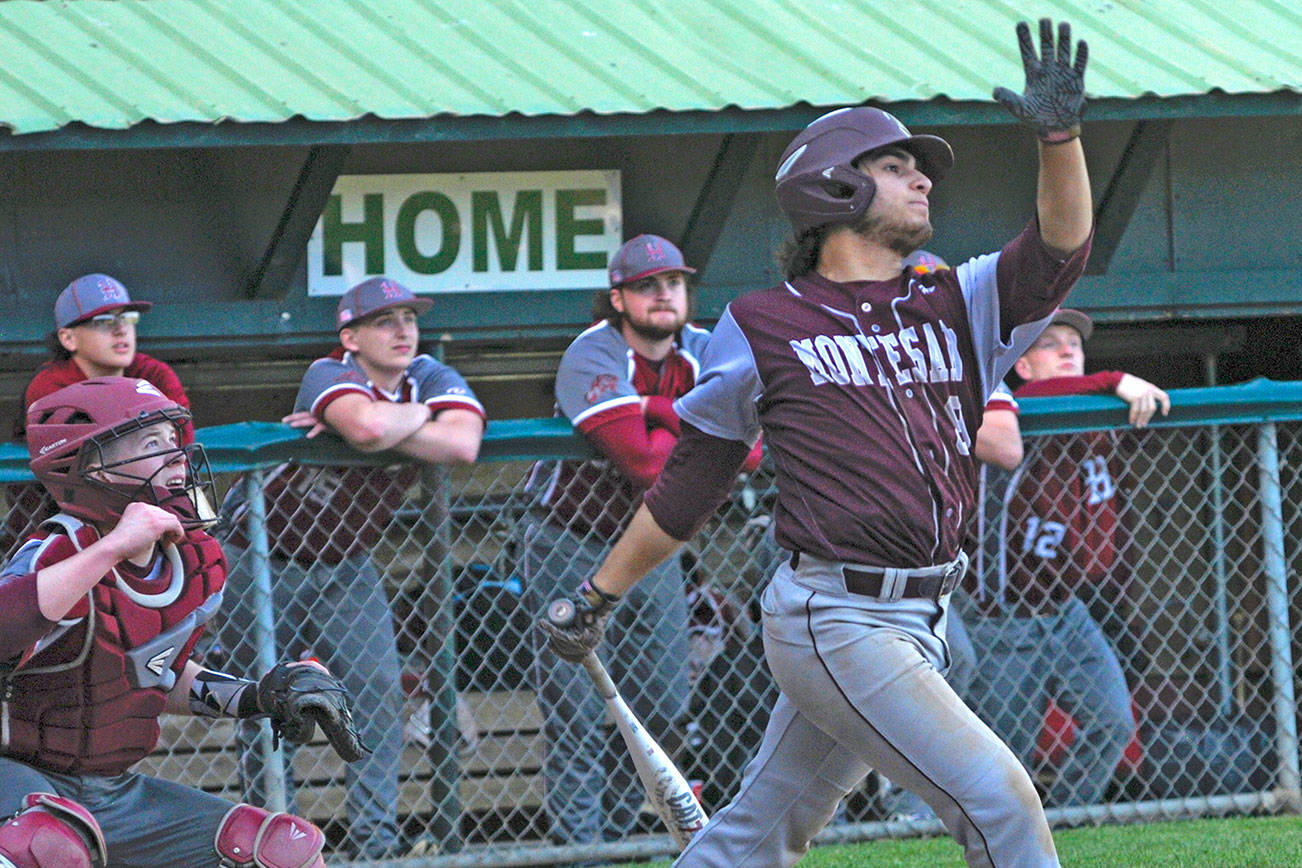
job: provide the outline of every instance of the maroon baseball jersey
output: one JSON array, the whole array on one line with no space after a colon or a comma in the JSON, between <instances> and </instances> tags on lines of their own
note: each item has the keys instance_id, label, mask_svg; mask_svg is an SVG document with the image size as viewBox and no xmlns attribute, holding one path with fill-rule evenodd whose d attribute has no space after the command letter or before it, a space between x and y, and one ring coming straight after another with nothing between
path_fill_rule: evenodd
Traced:
<instances>
[{"instance_id":1,"label":"maroon baseball jersey","mask_svg":"<svg viewBox=\"0 0 1302 868\"><path fill-rule=\"evenodd\" d=\"M155 748L166 697L187 662L204 624L219 608L227 569L219 544L203 531L191 531L180 544L163 546L151 566L141 569L125 561L114 568L58 622L48 622L36 612L12 611L15 600L35 607L35 573L68 558L100 538L94 529L66 515L55 517L65 532L40 535L27 542L0 572L0 598L6 603L0 636L0 753L57 772L111 775L120 774ZM34 637L30 627L41 621L41 630Z\"/></svg>"},{"instance_id":2,"label":"maroon baseball jersey","mask_svg":"<svg viewBox=\"0 0 1302 868\"><path fill-rule=\"evenodd\" d=\"M709 332L691 325L684 326L671 352L658 363L639 356L628 344L618 328L603 320L580 334L567 349L558 368L555 389L558 410L603 453L603 458L586 462L552 462L536 470L534 484L544 484L543 502L550 508L552 518L582 536L594 530L604 538L614 535L628 518L658 467L634 470L635 456L606 454L596 433L602 427L630 423L645 431L653 450L659 445L664 458L677 438L677 418L670 402L688 392L696 384L700 355L709 339ZM641 397L653 397L645 417L641 408ZM607 472L613 462L618 472Z\"/></svg>"},{"instance_id":3,"label":"maroon baseball jersey","mask_svg":"<svg viewBox=\"0 0 1302 868\"><path fill-rule=\"evenodd\" d=\"M1046 599L1062 601L1083 583L1098 583L1107 577L1118 555L1119 509L1117 474L1111 464L1118 445L1115 431L1088 431L1037 438L1022 465L1013 473L1002 499L999 587L1003 604L1039 604ZM1097 393L1114 394L1121 372L1101 372L1090 376L1054 378L1028 383L1015 393L1018 398Z\"/></svg>"},{"instance_id":4,"label":"maroon baseball jersey","mask_svg":"<svg viewBox=\"0 0 1302 868\"><path fill-rule=\"evenodd\" d=\"M1063 262L1044 249L1034 222L999 252L975 258L952 270L923 275L908 270L892 280L836 283L814 273L732 301L713 333L698 386L674 405L683 422L716 439L752 443L762 430L777 472L776 535L779 545L831 560L908 568L943 563L957 557L975 500L976 464L971 448L986 400L1014 362L1040 333L1081 272L1088 253L1088 243ZM682 527L681 514L697 515L714 504L688 472L676 473L674 459L646 500L661 527Z\"/></svg>"},{"instance_id":5,"label":"maroon baseball jersey","mask_svg":"<svg viewBox=\"0 0 1302 868\"><path fill-rule=\"evenodd\" d=\"M381 467L329 467L283 464L268 473L265 480L267 529L271 548L279 556L309 562L339 563L347 555L366 553L379 541L395 510L403 503L408 488L417 480L417 472L412 461ZM341 352L315 361L306 372L295 402L295 411L310 410L318 420L323 420L326 406L346 394L360 394L372 400L401 403L422 402L430 405L434 415L449 409L465 409L485 417L484 409L457 371L425 354L415 357L394 394L374 386L351 353ZM229 492L222 511L235 522L234 540L243 544L244 486L235 483Z\"/></svg>"}]
</instances>

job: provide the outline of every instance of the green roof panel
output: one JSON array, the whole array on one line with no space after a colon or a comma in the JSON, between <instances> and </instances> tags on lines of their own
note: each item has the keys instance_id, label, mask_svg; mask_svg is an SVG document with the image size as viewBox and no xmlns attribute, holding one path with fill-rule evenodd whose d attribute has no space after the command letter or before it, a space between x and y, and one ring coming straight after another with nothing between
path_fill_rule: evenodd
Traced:
<instances>
[{"instance_id":1,"label":"green roof panel","mask_svg":"<svg viewBox=\"0 0 1302 868\"><path fill-rule=\"evenodd\" d=\"M11 0L0 5L0 126L19 134L54 131L75 122L103 130L126 130L144 121L278 123L297 117L318 121L557 115L779 109L801 103L823 106L879 101L989 101L993 84L1017 84L1021 69L1012 27L1026 5L1004 0L897 0L888 4L837 0L289 0ZM1182 97L1209 93L1260 94L1302 90L1302 12L1293 0L1109 0L1045 0L1033 12L1067 20L1092 44L1088 89L1095 98Z\"/></svg>"}]
</instances>

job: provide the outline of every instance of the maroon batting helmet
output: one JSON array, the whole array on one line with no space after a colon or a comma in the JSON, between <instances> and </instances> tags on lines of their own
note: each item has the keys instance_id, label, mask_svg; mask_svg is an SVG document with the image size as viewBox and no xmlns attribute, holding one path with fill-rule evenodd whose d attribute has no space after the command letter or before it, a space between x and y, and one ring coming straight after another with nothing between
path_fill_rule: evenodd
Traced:
<instances>
[{"instance_id":1,"label":"maroon batting helmet","mask_svg":"<svg viewBox=\"0 0 1302 868\"><path fill-rule=\"evenodd\" d=\"M90 523L117 522L129 502L140 501L154 504L173 513L187 529L212 523L211 497L214 485L202 445L168 447L147 454L106 462L104 447L125 434L165 421L179 429L191 417L188 410L165 396L147 380L123 377L101 377L72 384L33 403L27 412L27 444L33 473L65 512ZM122 473L120 467L142 459L162 455L172 456L149 477ZM186 460L185 485L168 486L159 476L179 459Z\"/></svg>"},{"instance_id":2,"label":"maroon batting helmet","mask_svg":"<svg viewBox=\"0 0 1302 868\"><path fill-rule=\"evenodd\" d=\"M869 152L890 145L899 146L914 156L920 171L933 181L939 180L954 163L953 151L945 140L932 135L914 135L893 115L876 108L858 107L834 110L815 120L793 139L784 152L775 178L777 199L798 236L811 229L833 223L855 222L866 212L875 192L874 180L853 166L858 159Z\"/></svg>"}]
</instances>

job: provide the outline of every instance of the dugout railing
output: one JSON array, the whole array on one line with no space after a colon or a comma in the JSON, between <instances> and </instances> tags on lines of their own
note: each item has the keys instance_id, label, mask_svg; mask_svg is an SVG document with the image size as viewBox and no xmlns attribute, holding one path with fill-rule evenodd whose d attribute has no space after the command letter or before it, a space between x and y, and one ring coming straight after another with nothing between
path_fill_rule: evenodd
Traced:
<instances>
[{"instance_id":1,"label":"dugout railing","mask_svg":"<svg viewBox=\"0 0 1302 868\"><path fill-rule=\"evenodd\" d=\"M1302 549L1302 384L1257 381L1237 386L1172 391L1172 413L1143 432L1129 430L1122 402L1104 396L1024 400L1021 415L1029 462L1053 439L1114 431L1116 484L1124 490L1123 529L1110 578L1091 603L1125 669L1136 729L1100 801L1049 807L1050 820L1059 825L1300 811L1296 656L1302 639L1302 596L1297 579ZM521 558L527 526L551 520L539 502L550 461L592 461L587 445L561 420L493 421L476 466L423 472L370 550L387 589L402 665L404 739L398 807L405 834L423 854L382 863L415 866L510 866L668 855L672 846L653 815L644 812L630 835L591 845L559 845L550 838L542 766L545 737L529 674L534 649ZM766 520L774 493L768 462L738 482L734 495L686 550L684 591L689 612L688 700L666 740L712 813L727 801L760 734L775 689L763 665L757 629L757 593L780 558ZM244 423L199 430L222 491L239 484L248 496L241 567L252 572L253 623L237 625L241 650L211 639L201 646L206 661L226 669L242 649L262 663L313 648L281 648L271 624L277 559L309 560L318 541L278 539L266 521L287 463L324 469L393 462L394 456L360 456L326 435L310 441L283 425ZM327 828L331 865L362 865L341 848L347 790L341 765L321 743L298 751L286 776L268 733L250 748L270 805L294 807ZM241 799L240 751L232 727L179 718L165 720L163 743L142 767L232 798ZM871 776L844 803L820 841L845 841L939 831L936 821L892 817L882 783ZM1082 736L1071 716L1052 702L1043 709L1031 768L1040 784L1049 787L1067 744ZM21 446L0 444L0 480L12 503L13 485L31 481ZM294 521L310 523L317 517L301 505ZM357 491L358 504L376 492Z\"/></svg>"}]
</instances>

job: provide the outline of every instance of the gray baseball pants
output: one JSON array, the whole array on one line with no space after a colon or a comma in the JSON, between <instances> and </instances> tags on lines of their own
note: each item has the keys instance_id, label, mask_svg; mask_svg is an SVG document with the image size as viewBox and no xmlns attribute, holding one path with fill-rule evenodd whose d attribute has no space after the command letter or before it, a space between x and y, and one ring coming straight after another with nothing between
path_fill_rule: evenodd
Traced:
<instances>
[{"instance_id":1,"label":"gray baseball pants","mask_svg":"<svg viewBox=\"0 0 1302 868\"><path fill-rule=\"evenodd\" d=\"M215 868L219 861L214 846L219 823L234 804L216 796L172 782L132 772L111 776L69 775L40 770L16 760L0 757L0 817L6 817L19 810L23 796L33 792L50 792L78 802L94 816L103 833L109 854L108 868Z\"/></svg>"},{"instance_id":2,"label":"gray baseball pants","mask_svg":"<svg viewBox=\"0 0 1302 868\"><path fill-rule=\"evenodd\" d=\"M925 798L962 848L968 865L1004 868L1046 868L1060 864L1038 794L1019 760L959 698L937 670L947 660L943 642L946 600L906 599L892 603L847 593L840 565L803 556L798 571L784 564L762 596L765 657L782 692L756 756L748 766L738 795L696 836L674 864L683 868L773 868L793 865L804 855L813 836L829 821L838 803L871 767Z\"/></svg>"},{"instance_id":3,"label":"gray baseball pants","mask_svg":"<svg viewBox=\"0 0 1302 868\"><path fill-rule=\"evenodd\" d=\"M973 619L970 628L974 643L982 649L971 696L977 709L1030 768L1047 701L1050 696L1075 719L1080 729L1045 799L1052 805L1094 804L1100 801L1135 730L1129 691L1116 654L1083 602L1073 596L1055 609L1035 617L982 617Z\"/></svg>"},{"instance_id":4,"label":"gray baseball pants","mask_svg":"<svg viewBox=\"0 0 1302 868\"><path fill-rule=\"evenodd\" d=\"M545 640L535 631L535 661L532 673L544 719L546 806L553 825L550 836L559 843L585 843L622 838L633 828L644 795L629 753L620 736L607 723L604 703L581 666L564 661L543 647ZM627 594L608 624L606 639L598 651L622 695L650 733L664 744L687 705L687 614L682 571L674 558L652 571ZM595 571L609 549L609 541L593 538L583 539L544 520L528 526L521 566L526 586L526 605L539 617L551 599L572 596L578 585Z\"/></svg>"}]
</instances>

